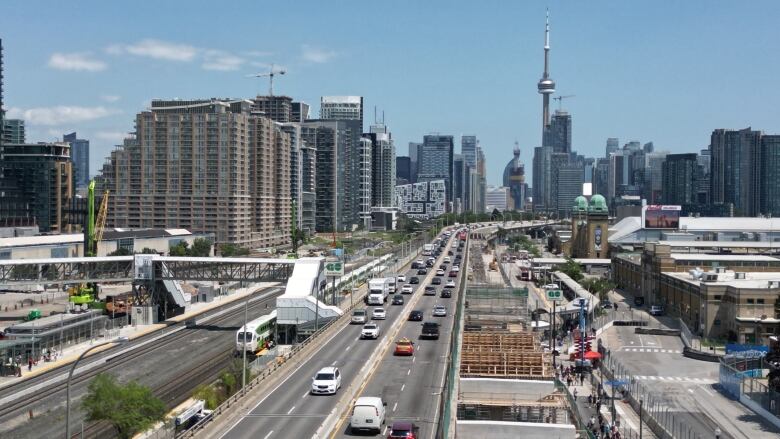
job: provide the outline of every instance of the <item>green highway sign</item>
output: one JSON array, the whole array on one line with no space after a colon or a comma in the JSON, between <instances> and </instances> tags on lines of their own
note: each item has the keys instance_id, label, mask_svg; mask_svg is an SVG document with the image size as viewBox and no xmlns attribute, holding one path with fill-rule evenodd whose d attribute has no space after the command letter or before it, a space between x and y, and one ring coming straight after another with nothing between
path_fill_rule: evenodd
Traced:
<instances>
[{"instance_id":1,"label":"green highway sign","mask_svg":"<svg viewBox=\"0 0 780 439\"><path fill-rule=\"evenodd\" d=\"M562 290L556 289L548 289L550 290L546 290L548 300L559 301L563 300L563 297Z\"/></svg>"},{"instance_id":2,"label":"green highway sign","mask_svg":"<svg viewBox=\"0 0 780 439\"><path fill-rule=\"evenodd\" d=\"M325 276L330 277L339 277L344 275L344 266L343 262L339 261L335 261L331 262L325 262Z\"/></svg>"}]
</instances>

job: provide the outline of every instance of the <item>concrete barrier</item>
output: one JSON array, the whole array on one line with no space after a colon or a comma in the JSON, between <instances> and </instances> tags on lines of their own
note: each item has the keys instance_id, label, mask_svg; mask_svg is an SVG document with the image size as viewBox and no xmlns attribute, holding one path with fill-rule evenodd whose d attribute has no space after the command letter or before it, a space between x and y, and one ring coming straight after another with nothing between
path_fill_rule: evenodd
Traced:
<instances>
[{"instance_id":1,"label":"concrete barrier","mask_svg":"<svg viewBox=\"0 0 780 439\"><path fill-rule=\"evenodd\" d=\"M648 322L647 321L635 320L617 320L613 321L613 326L647 326Z\"/></svg>"},{"instance_id":2,"label":"concrete barrier","mask_svg":"<svg viewBox=\"0 0 780 439\"><path fill-rule=\"evenodd\" d=\"M651 328L635 327L635 333L638 334L664 335L669 336L680 336L681 330L671 329Z\"/></svg>"},{"instance_id":3,"label":"concrete barrier","mask_svg":"<svg viewBox=\"0 0 780 439\"><path fill-rule=\"evenodd\" d=\"M692 349L686 346L683 350L683 356L694 359L711 362L719 362L721 357L720 355Z\"/></svg>"}]
</instances>

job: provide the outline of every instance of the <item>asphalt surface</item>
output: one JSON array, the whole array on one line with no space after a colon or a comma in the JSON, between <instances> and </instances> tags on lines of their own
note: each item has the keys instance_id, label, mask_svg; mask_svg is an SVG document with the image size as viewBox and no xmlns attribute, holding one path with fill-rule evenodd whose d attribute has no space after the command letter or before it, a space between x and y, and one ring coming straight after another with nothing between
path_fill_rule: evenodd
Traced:
<instances>
[{"instance_id":1,"label":"asphalt surface","mask_svg":"<svg viewBox=\"0 0 780 439\"><path fill-rule=\"evenodd\" d=\"M205 323L194 328L186 328L154 341L154 348L129 362L123 361L121 356L109 361L113 365L107 370L122 382L134 380L154 390L171 383L181 371L200 365L200 359L212 357L221 350L233 344L235 333L244 322L243 306L231 316L214 325ZM68 373L66 369L58 369L21 385L8 388L3 392L31 392L24 406L0 418L0 438L35 438L58 437L63 434L65 413L65 388L42 399L29 387L45 382L59 383L58 376ZM79 408L79 402L85 396L89 380L74 383L71 388L71 425L73 431L78 431L85 416ZM261 293L275 291L249 305L250 320L274 310L275 298L284 292L283 288L274 287ZM106 363L106 357L143 342L144 338L132 342L129 346L113 348L79 364L79 371L85 365L95 362ZM166 343L172 336L178 340L174 344ZM77 372L74 381L81 374Z\"/></svg>"},{"instance_id":2,"label":"asphalt surface","mask_svg":"<svg viewBox=\"0 0 780 439\"><path fill-rule=\"evenodd\" d=\"M404 305L390 305L390 295L385 306L387 313L386 321L377 321L381 331L379 340L361 340L359 336L363 325L346 325L329 340L325 340L312 359L291 372L286 379L266 395L246 414L223 434L220 438L311 438L329 414L335 407L341 395L310 395L311 379L321 367L338 366L342 375L341 393L352 384L367 359L376 354L382 340L397 325L403 325L400 335L417 340L421 329L421 322L407 322L411 298L421 294L434 276L434 271L429 269L428 275L421 277L412 295L404 294ZM445 303L448 309L448 317L435 319L443 325L440 339L415 343L418 349L414 356L402 358L392 357L393 345L361 395L381 394L387 403L388 423L405 413L411 413L416 408L428 418L433 418L425 406L429 404L433 408L430 382L440 382L442 355L446 355L447 345L446 338L452 326L452 316L449 311L454 305L457 296L454 291L451 299L422 295L414 308L425 311L425 321L432 320L431 310L434 303ZM416 275L417 269L402 271L408 279ZM441 290L449 277L444 277L442 285L437 287L438 294ZM437 260L437 268L446 254L446 250ZM454 279L458 282L462 273Z\"/></svg>"},{"instance_id":3,"label":"asphalt surface","mask_svg":"<svg viewBox=\"0 0 780 439\"><path fill-rule=\"evenodd\" d=\"M607 346L612 350L612 354L632 375L658 398L661 409L673 416L675 425L683 431L676 434L686 438L690 427L692 433L701 438L714 438L715 427L722 429L721 439L751 439L780 437L780 432L738 402L729 400L718 390L719 364L686 358L682 354L683 344L679 337L639 334L634 334L634 327L618 326L610 328L607 339L613 339ZM651 318L652 326L657 326L657 321Z\"/></svg>"}]
</instances>

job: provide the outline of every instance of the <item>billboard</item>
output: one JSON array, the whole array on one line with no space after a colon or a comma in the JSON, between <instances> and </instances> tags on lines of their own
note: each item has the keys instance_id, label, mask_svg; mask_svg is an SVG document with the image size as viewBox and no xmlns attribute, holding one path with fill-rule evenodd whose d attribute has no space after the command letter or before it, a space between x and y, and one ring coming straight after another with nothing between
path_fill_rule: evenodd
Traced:
<instances>
[{"instance_id":1,"label":"billboard","mask_svg":"<svg viewBox=\"0 0 780 439\"><path fill-rule=\"evenodd\" d=\"M643 208L642 213L644 228L653 229L679 229L681 210L681 206L677 205L648 205Z\"/></svg>"}]
</instances>

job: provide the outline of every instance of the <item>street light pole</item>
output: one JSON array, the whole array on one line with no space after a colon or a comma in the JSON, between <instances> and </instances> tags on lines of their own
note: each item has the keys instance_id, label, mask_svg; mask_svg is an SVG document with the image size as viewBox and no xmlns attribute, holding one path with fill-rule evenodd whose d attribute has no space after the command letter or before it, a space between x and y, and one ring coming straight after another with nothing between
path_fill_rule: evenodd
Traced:
<instances>
[{"instance_id":1,"label":"street light pole","mask_svg":"<svg viewBox=\"0 0 780 439\"><path fill-rule=\"evenodd\" d=\"M246 394L245 393L246 377L246 373L247 363L246 365L247 357L246 352L247 348L246 343L247 334L248 314L248 301L249 295L247 295L245 302L243 334L243 361L242 366L242 395Z\"/></svg>"},{"instance_id":2,"label":"street light pole","mask_svg":"<svg viewBox=\"0 0 780 439\"><path fill-rule=\"evenodd\" d=\"M612 415L613 423L616 417L615 404L615 391L616 379L615 370L614 366L611 370L612 374L612 390L611 407Z\"/></svg>"},{"instance_id":3,"label":"street light pole","mask_svg":"<svg viewBox=\"0 0 780 439\"><path fill-rule=\"evenodd\" d=\"M642 414L643 404L643 400L644 399L640 398L639 403L639 439L642 439L643 435Z\"/></svg>"},{"instance_id":4,"label":"street light pole","mask_svg":"<svg viewBox=\"0 0 780 439\"><path fill-rule=\"evenodd\" d=\"M120 337L114 340L102 342L91 346L82 353L71 366L67 379L66 398L66 439L70 439L70 405L71 383L72 377L77 365L87 353L101 346L114 343L122 344L128 342L128 337Z\"/></svg>"}]
</instances>

